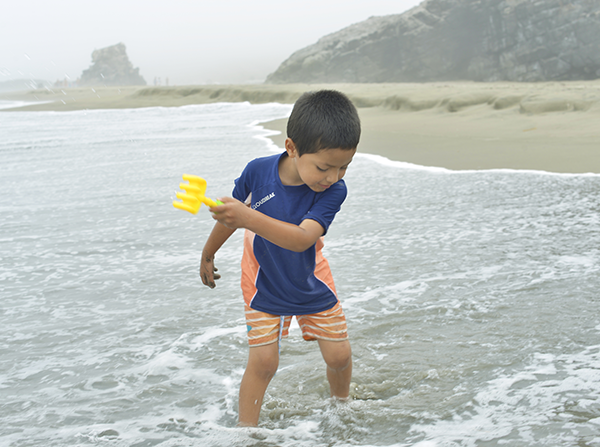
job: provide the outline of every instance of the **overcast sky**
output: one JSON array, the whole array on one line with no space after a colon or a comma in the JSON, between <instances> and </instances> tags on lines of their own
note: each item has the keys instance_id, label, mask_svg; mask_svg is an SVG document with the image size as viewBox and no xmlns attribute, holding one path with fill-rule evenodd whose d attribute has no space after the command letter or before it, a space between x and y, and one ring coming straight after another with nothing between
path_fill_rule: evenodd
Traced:
<instances>
[{"instance_id":1,"label":"overcast sky","mask_svg":"<svg viewBox=\"0 0 600 447\"><path fill-rule=\"evenodd\" d=\"M261 82L295 51L314 43L321 37L373 16L401 13L419 4L422 0L308 0L296 1L274 0L178 0L156 1L103 0L96 2L77 0L17 0L7 4L0 15L0 81L25 78L53 81L67 77L75 80L91 65L91 51L122 42L126 45L129 59L150 85L159 76L164 84L167 77L171 85L211 83L234 83Z\"/></svg>"}]
</instances>

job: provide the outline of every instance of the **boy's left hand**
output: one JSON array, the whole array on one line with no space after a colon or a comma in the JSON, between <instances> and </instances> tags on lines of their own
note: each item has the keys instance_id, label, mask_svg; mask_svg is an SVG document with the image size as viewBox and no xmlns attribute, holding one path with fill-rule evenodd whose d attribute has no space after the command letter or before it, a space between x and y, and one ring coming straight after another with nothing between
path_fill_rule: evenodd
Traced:
<instances>
[{"instance_id":1,"label":"boy's left hand","mask_svg":"<svg viewBox=\"0 0 600 447\"><path fill-rule=\"evenodd\" d=\"M225 226L231 229L245 228L247 220L252 211L247 205L234 198L226 197L217 199L224 204L210 208L211 213L213 213L213 218Z\"/></svg>"}]
</instances>

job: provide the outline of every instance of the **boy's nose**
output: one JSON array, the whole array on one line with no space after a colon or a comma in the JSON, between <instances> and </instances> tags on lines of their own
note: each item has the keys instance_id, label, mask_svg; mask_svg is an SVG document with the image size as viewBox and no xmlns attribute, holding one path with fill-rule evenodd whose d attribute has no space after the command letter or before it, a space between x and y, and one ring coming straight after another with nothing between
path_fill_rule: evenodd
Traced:
<instances>
[{"instance_id":1,"label":"boy's nose","mask_svg":"<svg viewBox=\"0 0 600 447\"><path fill-rule=\"evenodd\" d=\"M326 179L328 183L332 184L337 182L339 179L339 171L334 171L336 172L332 172L328 175Z\"/></svg>"}]
</instances>

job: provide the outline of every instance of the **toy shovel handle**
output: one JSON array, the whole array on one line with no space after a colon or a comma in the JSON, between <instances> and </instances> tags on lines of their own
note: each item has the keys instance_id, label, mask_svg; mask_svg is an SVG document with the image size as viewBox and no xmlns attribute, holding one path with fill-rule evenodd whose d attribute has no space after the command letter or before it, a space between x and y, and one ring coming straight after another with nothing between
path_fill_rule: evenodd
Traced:
<instances>
[{"instance_id":1,"label":"toy shovel handle","mask_svg":"<svg viewBox=\"0 0 600 447\"><path fill-rule=\"evenodd\" d=\"M223 204L224 203L219 200L217 200L215 201L209 198L204 196L200 200L206 205L210 208L212 208Z\"/></svg>"}]
</instances>

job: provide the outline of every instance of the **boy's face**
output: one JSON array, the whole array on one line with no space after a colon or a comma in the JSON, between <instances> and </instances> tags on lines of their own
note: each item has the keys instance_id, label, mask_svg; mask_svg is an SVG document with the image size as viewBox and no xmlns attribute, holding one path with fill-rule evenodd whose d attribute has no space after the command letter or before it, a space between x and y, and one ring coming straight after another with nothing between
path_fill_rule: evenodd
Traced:
<instances>
[{"instance_id":1,"label":"boy's face","mask_svg":"<svg viewBox=\"0 0 600 447\"><path fill-rule=\"evenodd\" d=\"M295 169L300 180L314 191L319 192L325 191L332 185L343 178L349 165L352 160L356 150L340 149L324 149L316 153L311 153L298 156L292 141L292 147L286 146L288 154L294 163Z\"/></svg>"}]
</instances>

